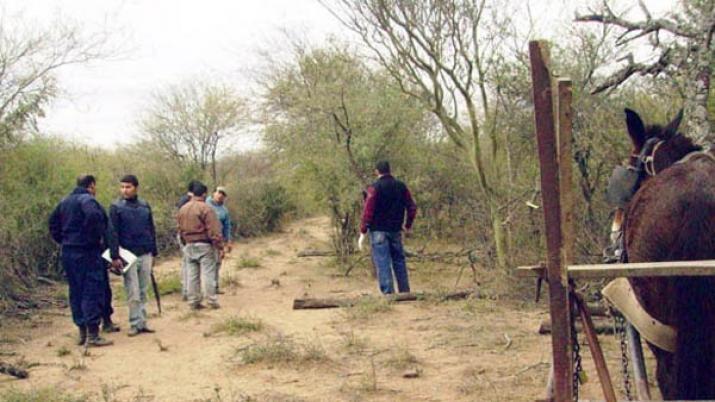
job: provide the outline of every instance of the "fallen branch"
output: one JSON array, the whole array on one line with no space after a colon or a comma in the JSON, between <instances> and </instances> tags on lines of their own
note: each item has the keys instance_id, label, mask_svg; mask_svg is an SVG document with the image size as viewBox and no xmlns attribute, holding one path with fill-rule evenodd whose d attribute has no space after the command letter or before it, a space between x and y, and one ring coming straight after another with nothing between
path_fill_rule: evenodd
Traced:
<instances>
[{"instance_id":1,"label":"fallen branch","mask_svg":"<svg viewBox=\"0 0 715 402\"><path fill-rule=\"evenodd\" d=\"M309 249L305 249L307 250L300 251L297 255L297 257L327 257L336 256L336 255L335 251L323 250Z\"/></svg>"},{"instance_id":2,"label":"fallen branch","mask_svg":"<svg viewBox=\"0 0 715 402\"><path fill-rule=\"evenodd\" d=\"M0 373L6 374L20 379L26 379L29 375L27 370L21 368L8 363L0 362Z\"/></svg>"},{"instance_id":3,"label":"fallen branch","mask_svg":"<svg viewBox=\"0 0 715 402\"><path fill-rule=\"evenodd\" d=\"M401 302L422 300L429 299L436 299L441 301L465 299L471 296L477 298L486 298L487 296L479 294L472 290L462 291L441 294L437 293L433 294L423 293L401 293L385 296L385 299L392 302ZM294 300L293 309L319 309L330 308L349 307L355 305L369 297L362 296L354 298L299 298Z\"/></svg>"},{"instance_id":4,"label":"fallen branch","mask_svg":"<svg viewBox=\"0 0 715 402\"><path fill-rule=\"evenodd\" d=\"M612 335L614 331L613 325L609 322L594 322L594 328L597 334ZM551 322L547 320L541 323L537 332L542 335L550 334L552 329ZM583 327L580 321L576 321L576 332L583 332Z\"/></svg>"}]
</instances>

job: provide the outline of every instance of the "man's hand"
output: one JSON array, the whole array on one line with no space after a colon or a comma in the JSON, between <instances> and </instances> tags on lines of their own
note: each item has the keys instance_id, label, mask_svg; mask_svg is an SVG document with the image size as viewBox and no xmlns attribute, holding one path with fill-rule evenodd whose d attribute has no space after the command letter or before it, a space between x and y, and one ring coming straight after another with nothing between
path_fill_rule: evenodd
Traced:
<instances>
[{"instance_id":1,"label":"man's hand","mask_svg":"<svg viewBox=\"0 0 715 402\"><path fill-rule=\"evenodd\" d=\"M405 226L404 231L405 238L410 238L412 235L412 228L410 227L406 227Z\"/></svg>"},{"instance_id":2,"label":"man's hand","mask_svg":"<svg viewBox=\"0 0 715 402\"><path fill-rule=\"evenodd\" d=\"M123 261L119 258L115 259L113 259L109 268L111 272L117 275L121 275L124 265Z\"/></svg>"},{"instance_id":3,"label":"man's hand","mask_svg":"<svg viewBox=\"0 0 715 402\"><path fill-rule=\"evenodd\" d=\"M229 243L225 245L224 250L226 254L230 254L232 251L232 245L233 244Z\"/></svg>"},{"instance_id":4,"label":"man's hand","mask_svg":"<svg viewBox=\"0 0 715 402\"><path fill-rule=\"evenodd\" d=\"M358 250L362 251L364 246L365 237L366 237L364 233L360 233L360 235L358 241Z\"/></svg>"},{"instance_id":5,"label":"man's hand","mask_svg":"<svg viewBox=\"0 0 715 402\"><path fill-rule=\"evenodd\" d=\"M225 255L225 252L222 248L220 251L219 249L218 255L219 261L222 261L224 259Z\"/></svg>"}]
</instances>

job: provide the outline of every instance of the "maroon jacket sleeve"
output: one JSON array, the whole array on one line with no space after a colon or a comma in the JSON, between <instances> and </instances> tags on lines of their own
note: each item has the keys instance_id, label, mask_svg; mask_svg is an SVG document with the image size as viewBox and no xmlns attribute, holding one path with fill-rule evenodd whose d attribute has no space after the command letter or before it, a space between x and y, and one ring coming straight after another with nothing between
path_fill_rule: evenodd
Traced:
<instances>
[{"instance_id":1,"label":"maroon jacket sleeve","mask_svg":"<svg viewBox=\"0 0 715 402\"><path fill-rule=\"evenodd\" d=\"M368 227L372 222L375 210L376 203L377 193L374 187L370 186L367 189L367 196L365 200L364 207L360 229L361 234L367 233Z\"/></svg>"},{"instance_id":2,"label":"maroon jacket sleeve","mask_svg":"<svg viewBox=\"0 0 715 402\"><path fill-rule=\"evenodd\" d=\"M408 188L405 186L405 201L407 212L407 218L405 226L408 230L412 227L415 217L416 217L417 207L414 201Z\"/></svg>"}]
</instances>

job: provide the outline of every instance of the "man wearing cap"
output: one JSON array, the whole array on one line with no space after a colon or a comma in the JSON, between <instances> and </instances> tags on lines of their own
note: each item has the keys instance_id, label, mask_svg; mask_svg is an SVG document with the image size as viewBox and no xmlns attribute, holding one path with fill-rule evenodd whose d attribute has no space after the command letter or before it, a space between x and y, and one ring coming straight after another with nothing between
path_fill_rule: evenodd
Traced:
<instances>
[{"instance_id":1,"label":"man wearing cap","mask_svg":"<svg viewBox=\"0 0 715 402\"><path fill-rule=\"evenodd\" d=\"M416 213L416 207L410 192L405 184L392 176L389 161L381 161L376 164L375 174L378 178L367 190L360 230L361 234L358 244L361 249L364 236L369 232L373 258L377 271L380 291L384 294L394 293L393 280L393 270L397 283L399 292L409 292L410 290L401 233L403 229L409 235Z\"/></svg>"},{"instance_id":2,"label":"man wearing cap","mask_svg":"<svg viewBox=\"0 0 715 402\"><path fill-rule=\"evenodd\" d=\"M111 204L110 213L111 233L109 246L113 269L122 270L124 263L120 257L119 250L120 246L134 254L138 258L134 263L123 275L125 293L129 309L129 318L130 328L127 336L131 337L144 333L154 333L147 325L147 315L146 308L148 287L150 283L153 259L158 253L156 243L155 227L151 207L146 201L138 197L139 182L135 175L126 175L120 179L120 191L121 197Z\"/></svg>"},{"instance_id":3,"label":"man wearing cap","mask_svg":"<svg viewBox=\"0 0 715 402\"><path fill-rule=\"evenodd\" d=\"M53 240L62 245L61 261L68 280L70 305L73 319L79 330L78 345L99 346L110 345L114 343L99 336L99 325L104 306L106 265L101 256L104 247L103 239L106 234L108 221L105 210L94 197L96 193L96 179L91 175L84 175L77 178L77 187L56 206L49 219L49 230Z\"/></svg>"},{"instance_id":4,"label":"man wearing cap","mask_svg":"<svg viewBox=\"0 0 715 402\"><path fill-rule=\"evenodd\" d=\"M226 189L220 186L215 189L213 194L206 199L206 203L213 208L221 225L221 231L224 244L224 251L229 254L232 250L231 243L231 233L232 229L230 215L228 210L225 206L224 203L227 196ZM216 271L216 294L222 294L219 290L219 280L220 276L221 260L217 258Z\"/></svg>"},{"instance_id":5,"label":"man wearing cap","mask_svg":"<svg viewBox=\"0 0 715 402\"><path fill-rule=\"evenodd\" d=\"M200 183L194 186L192 199L181 208L177 216L177 223L179 235L184 246L182 250L187 263L188 281L188 303L193 310L202 308L201 300L206 297L210 308L219 308L216 292L216 263L222 259L224 255L221 226L214 210L205 203L205 197L207 190L206 186ZM204 292L199 290L200 286Z\"/></svg>"}]
</instances>

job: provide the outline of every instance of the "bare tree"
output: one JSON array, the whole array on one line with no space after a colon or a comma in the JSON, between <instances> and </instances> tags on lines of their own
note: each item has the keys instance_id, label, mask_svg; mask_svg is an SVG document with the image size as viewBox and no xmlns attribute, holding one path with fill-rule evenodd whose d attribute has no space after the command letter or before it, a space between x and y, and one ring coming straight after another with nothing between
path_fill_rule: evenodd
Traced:
<instances>
[{"instance_id":1,"label":"bare tree","mask_svg":"<svg viewBox=\"0 0 715 402\"><path fill-rule=\"evenodd\" d=\"M86 33L79 26L56 20L49 28L36 27L27 28L20 17L8 22L8 16L1 16L0 21L0 149L17 142L26 128L35 126L37 118L42 117L44 108L57 93L59 88L54 74L59 69L68 65L85 63L110 56L112 52L108 47L107 33Z\"/></svg>"},{"instance_id":2,"label":"bare tree","mask_svg":"<svg viewBox=\"0 0 715 402\"><path fill-rule=\"evenodd\" d=\"M678 14L673 13L660 18L654 18L642 0L637 0L642 19L638 20L628 19L613 10L608 0L603 0L599 7L589 9L587 14L576 15L576 21L587 22L595 22L615 27L622 31L615 44L623 49L620 67L592 91L598 93L618 86L634 75L655 76L664 75L670 77L682 88L685 95L685 107L692 136L702 143L714 143L715 139L710 126L707 107L710 90L710 80L714 58L713 35L715 31L715 0L681 0L682 13ZM645 62L636 62L630 45L642 44L646 39L657 56L653 60Z\"/></svg>"},{"instance_id":3,"label":"bare tree","mask_svg":"<svg viewBox=\"0 0 715 402\"><path fill-rule=\"evenodd\" d=\"M503 267L507 265L508 248L503 226L508 212L500 204L506 182L501 161L508 157L504 130L500 130L500 123L505 117L499 94L499 84L506 69L502 68L509 62L511 46L516 35L511 18L514 14L506 2L479 0L340 0L332 1L320 0L344 25L359 35L364 43L399 84L403 92L418 100L437 117L446 133L472 163L477 183L489 206L498 262Z\"/></svg>"},{"instance_id":4,"label":"bare tree","mask_svg":"<svg viewBox=\"0 0 715 402\"><path fill-rule=\"evenodd\" d=\"M210 173L214 183L218 183L216 163L221 144L225 145L226 141L236 136L248 122L248 110L245 100L238 96L229 86L199 82L191 82L183 85L170 87L166 90L154 93L151 105L139 124L148 139L157 144L166 155L180 164L189 162Z\"/></svg>"}]
</instances>

